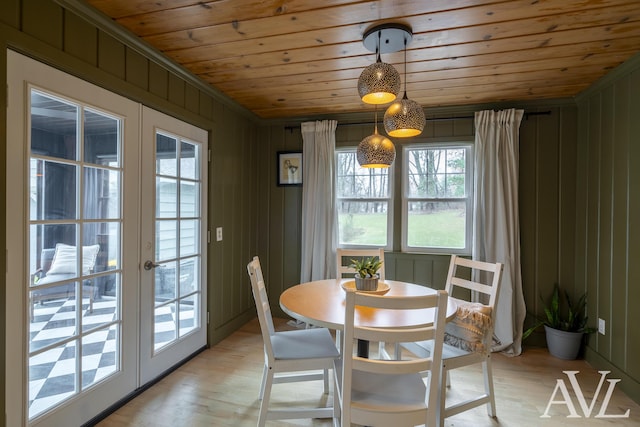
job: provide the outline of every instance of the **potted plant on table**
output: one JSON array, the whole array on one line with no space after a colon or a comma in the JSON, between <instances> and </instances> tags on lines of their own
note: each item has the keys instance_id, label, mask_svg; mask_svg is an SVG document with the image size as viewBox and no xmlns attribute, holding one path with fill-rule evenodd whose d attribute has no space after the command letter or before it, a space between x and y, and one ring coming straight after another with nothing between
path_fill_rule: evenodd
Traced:
<instances>
[{"instance_id":1,"label":"potted plant on table","mask_svg":"<svg viewBox=\"0 0 640 427\"><path fill-rule=\"evenodd\" d=\"M355 279L356 289L364 291L373 291L377 290L379 278L378 271L382 265L382 261L377 257L369 257L371 258L352 259L349 267L350 267L356 270Z\"/></svg>"},{"instance_id":2,"label":"potted plant on table","mask_svg":"<svg viewBox=\"0 0 640 427\"><path fill-rule=\"evenodd\" d=\"M545 315L537 319L536 323L523 333L523 340L530 336L532 332L541 326L544 326L547 345L550 353L554 356L563 359L571 360L576 358L580 350L584 335L595 332L595 328L587 327L588 318L586 315L586 293L582 295L574 306L567 290L563 292L567 310L563 312L562 307L561 294L559 285L555 283L553 292L548 306L544 308Z\"/></svg>"}]
</instances>

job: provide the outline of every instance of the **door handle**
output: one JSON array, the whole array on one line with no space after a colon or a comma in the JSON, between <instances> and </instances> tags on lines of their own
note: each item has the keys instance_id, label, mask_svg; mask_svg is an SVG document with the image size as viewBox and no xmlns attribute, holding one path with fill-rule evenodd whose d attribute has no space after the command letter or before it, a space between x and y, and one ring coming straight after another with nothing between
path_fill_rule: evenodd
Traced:
<instances>
[{"instance_id":1,"label":"door handle","mask_svg":"<svg viewBox=\"0 0 640 427\"><path fill-rule=\"evenodd\" d=\"M160 267L164 267L164 265L157 264L150 260L147 260L144 264L144 269L148 271L155 268Z\"/></svg>"}]
</instances>

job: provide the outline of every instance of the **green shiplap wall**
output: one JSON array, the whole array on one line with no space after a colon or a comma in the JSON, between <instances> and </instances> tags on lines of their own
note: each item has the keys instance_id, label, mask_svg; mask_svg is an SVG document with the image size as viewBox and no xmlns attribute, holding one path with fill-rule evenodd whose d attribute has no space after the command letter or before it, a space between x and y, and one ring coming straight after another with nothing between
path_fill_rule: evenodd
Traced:
<instances>
[{"instance_id":1,"label":"green shiplap wall","mask_svg":"<svg viewBox=\"0 0 640 427\"><path fill-rule=\"evenodd\" d=\"M637 356L640 351L640 311L636 309L640 299L640 265L636 260L640 258L640 174L637 166L640 160L640 55L636 55L578 98L577 180L580 184L576 194L576 252L575 265L576 291L587 291L589 296L588 315L595 326L599 317L606 321L606 335L592 334L589 338L589 345L586 357L594 366L612 371L612 377L621 378L620 387L636 401L640 401L640 360Z\"/></svg>"}]
</instances>

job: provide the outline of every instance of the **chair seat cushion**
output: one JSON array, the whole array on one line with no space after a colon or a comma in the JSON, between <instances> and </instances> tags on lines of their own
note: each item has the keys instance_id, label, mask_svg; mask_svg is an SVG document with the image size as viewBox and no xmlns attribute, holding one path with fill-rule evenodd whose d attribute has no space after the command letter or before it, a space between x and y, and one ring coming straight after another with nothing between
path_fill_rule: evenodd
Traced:
<instances>
[{"instance_id":1,"label":"chair seat cushion","mask_svg":"<svg viewBox=\"0 0 640 427\"><path fill-rule=\"evenodd\" d=\"M470 352L484 352L489 350L485 348L485 341L492 328L492 311L491 307L478 303L469 302L462 300L451 298L457 305L456 317L446 325L444 342L449 345Z\"/></svg>"},{"instance_id":2,"label":"chair seat cushion","mask_svg":"<svg viewBox=\"0 0 640 427\"><path fill-rule=\"evenodd\" d=\"M426 408L426 385L420 374L378 374L353 370L352 375L352 394L351 398L353 407L371 410L379 410L386 413L395 411L420 410ZM335 366L339 383L342 378L342 364L336 361ZM338 385L342 389L342 384Z\"/></svg>"},{"instance_id":3,"label":"chair seat cushion","mask_svg":"<svg viewBox=\"0 0 640 427\"><path fill-rule=\"evenodd\" d=\"M325 328L313 328L297 330L276 332L271 338L272 346L275 359L299 359L322 358L333 358L339 356L339 353L329 330Z\"/></svg>"}]
</instances>

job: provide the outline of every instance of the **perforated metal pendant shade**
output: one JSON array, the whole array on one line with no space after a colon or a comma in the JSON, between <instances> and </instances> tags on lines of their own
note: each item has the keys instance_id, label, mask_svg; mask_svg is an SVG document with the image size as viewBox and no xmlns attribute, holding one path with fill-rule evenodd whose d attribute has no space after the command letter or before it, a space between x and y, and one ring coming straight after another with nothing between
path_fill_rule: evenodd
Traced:
<instances>
[{"instance_id":1,"label":"perforated metal pendant shade","mask_svg":"<svg viewBox=\"0 0 640 427\"><path fill-rule=\"evenodd\" d=\"M426 118L422 107L416 102L407 98L406 91L402 100L397 100L389 106L384 115L383 123L387 134L393 137L411 137L421 134L425 126Z\"/></svg>"},{"instance_id":2,"label":"perforated metal pendant shade","mask_svg":"<svg viewBox=\"0 0 640 427\"><path fill-rule=\"evenodd\" d=\"M363 102L370 104L387 104L395 100L401 88L401 81L400 76L396 69L389 64L382 63L379 56L377 62L366 67L362 72L358 80L358 92Z\"/></svg>"},{"instance_id":3,"label":"perforated metal pendant shade","mask_svg":"<svg viewBox=\"0 0 640 427\"><path fill-rule=\"evenodd\" d=\"M369 50L377 53L377 61L363 70L358 81L358 92L363 102L370 104L388 104L397 98L401 88L401 79L397 70L391 65L381 61L380 54L399 51L406 42L411 39L412 35L410 28L404 25L392 23L386 23L372 27L366 31L363 37L363 44Z\"/></svg>"},{"instance_id":4,"label":"perforated metal pendant shade","mask_svg":"<svg viewBox=\"0 0 640 427\"><path fill-rule=\"evenodd\" d=\"M368 136L361 141L357 147L356 156L357 160L361 167L368 168L387 168L394 162L396 153L395 147L392 141L378 133L377 123L374 128L374 134Z\"/></svg>"}]
</instances>

